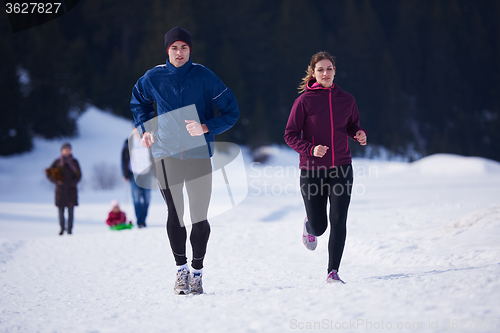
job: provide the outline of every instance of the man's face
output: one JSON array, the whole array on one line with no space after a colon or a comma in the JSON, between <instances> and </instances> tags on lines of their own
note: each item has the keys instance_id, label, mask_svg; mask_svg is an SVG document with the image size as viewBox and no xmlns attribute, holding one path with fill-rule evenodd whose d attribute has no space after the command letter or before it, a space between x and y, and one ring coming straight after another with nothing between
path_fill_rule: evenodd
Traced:
<instances>
[{"instance_id":1,"label":"man's face","mask_svg":"<svg viewBox=\"0 0 500 333\"><path fill-rule=\"evenodd\" d=\"M188 45L184 42L180 41L176 41L170 46L168 50L169 62L173 65L178 68L184 65L189 59L190 53L190 49Z\"/></svg>"}]
</instances>

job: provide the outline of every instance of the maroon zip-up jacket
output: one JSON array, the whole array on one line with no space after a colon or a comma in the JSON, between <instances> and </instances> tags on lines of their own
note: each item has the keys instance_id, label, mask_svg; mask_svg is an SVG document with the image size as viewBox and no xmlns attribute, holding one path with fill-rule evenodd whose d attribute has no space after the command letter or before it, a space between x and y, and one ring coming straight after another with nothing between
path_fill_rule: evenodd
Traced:
<instances>
[{"instance_id":1,"label":"maroon zip-up jacket","mask_svg":"<svg viewBox=\"0 0 500 333\"><path fill-rule=\"evenodd\" d=\"M350 94L341 90L339 86L335 84L330 88L325 88L318 84L315 79L311 79L306 86L305 92L295 100L286 126L284 138L287 144L300 154L299 168L309 170L321 168L331 168L346 165L352 162L348 141L348 137L353 138L359 130L364 130L359 126L360 118L354 97ZM313 156L313 148L318 145L329 146L326 154L321 158Z\"/></svg>"}]
</instances>

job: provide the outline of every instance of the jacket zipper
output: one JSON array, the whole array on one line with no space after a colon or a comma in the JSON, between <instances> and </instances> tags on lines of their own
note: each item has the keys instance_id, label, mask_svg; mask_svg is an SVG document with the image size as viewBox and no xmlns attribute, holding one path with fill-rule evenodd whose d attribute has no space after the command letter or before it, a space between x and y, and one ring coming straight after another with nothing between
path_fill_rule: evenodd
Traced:
<instances>
[{"instance_id":1,"label":"jacket zipper","mask_svg":"<svg viewBox=\"0 0 500 333\"><path fill-rule=\"evenodd\" d=\"M335 166L335 160L334 141L334 127L333 118L332 99L332 91L330 87L329 92L329 105L330 109L331 127L331 144L332 162L332 166Z\"/></svg>"}]
</instances>

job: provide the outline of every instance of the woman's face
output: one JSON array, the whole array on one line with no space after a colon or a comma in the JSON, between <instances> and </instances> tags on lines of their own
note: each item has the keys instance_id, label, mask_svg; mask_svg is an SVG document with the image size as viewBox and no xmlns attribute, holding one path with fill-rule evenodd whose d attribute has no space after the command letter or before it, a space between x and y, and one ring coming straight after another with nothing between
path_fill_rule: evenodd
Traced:
<instances>
[{"instance_id":1,"label":"woman's face","mask_svg":"<svg viewBox=\"0 0 500 333\"><path fill-rule=\"evenodd\" d=\"M189 59L190 53L190 49L188 45L184 42L180 41L176 41L170 46L168 50L169 62L173 65L178 68L184 65Z\"/></svg>"},{"instance_id":2,"label":"woman's face","mask_svg":"<svg viewBox=\"0 0 500 333\"><path fill-rule=\"evenodd\" d=\"M315 78L318 83L327 88L332 87L335 74L335 68L330 60L324 59L317 62L314 69L313 73L313 77Z\"/></svg>"},{"instance_id":3,"label":"woman's face","mask_svg":"<svg viewBox=\"0 0 500 333\"><path fill-rule=\"evenodd\" d=\"M66 147L62 149L62 155L65 156L70 156L72 152L71 149L72 148Z\"/></svg>"}]
</instances>

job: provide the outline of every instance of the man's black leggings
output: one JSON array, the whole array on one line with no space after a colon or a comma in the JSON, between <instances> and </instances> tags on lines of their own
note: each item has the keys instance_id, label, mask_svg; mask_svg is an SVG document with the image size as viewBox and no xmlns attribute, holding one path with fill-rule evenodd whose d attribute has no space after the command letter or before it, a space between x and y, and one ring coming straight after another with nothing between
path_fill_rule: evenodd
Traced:
<instances>
[{"instance_id":1,"label":"man's black leggings","mask_svg":"<svg viewBox=\"0 0 500 333\"><path fill-rule=\"evenodd\" d=\"M340 265L345 243L347 229L346 228L348 209L350 202L353 180L353 175L352 164L329 169L309 170L302 170L300 182L301 190L306 210L308 221L306 224L306 228L309 233L316 236L320 236L327 230L327 203L329 200L330 206L329 218L330 222L330 234L328 246L329 256L328 269L328 273L333 269L338 270Z\"/></svg>"},{"instance_id":2,"label":"man's black leggings","mask_svg":"<svg viewBox=\"0 0 500 333\"><path fill-rule=\"evenodd\" d=\"M182 160L171 157L167 157L156 161L157 174L161 193L167 205L168 213L166 228L171 247L177 266L187 264L186 249L187 232L183 220L184 211L183 188L185 186L189 200L192 228L190 236L190 240L193 254L192 266L195 270L203 268L203 262L206 252L207 245L210 233L210 226L207 220L208 209L210 201L212 185L211 173L212 169L210 158L200 159L192 159Z\"/></svg>"}]
</instances>

